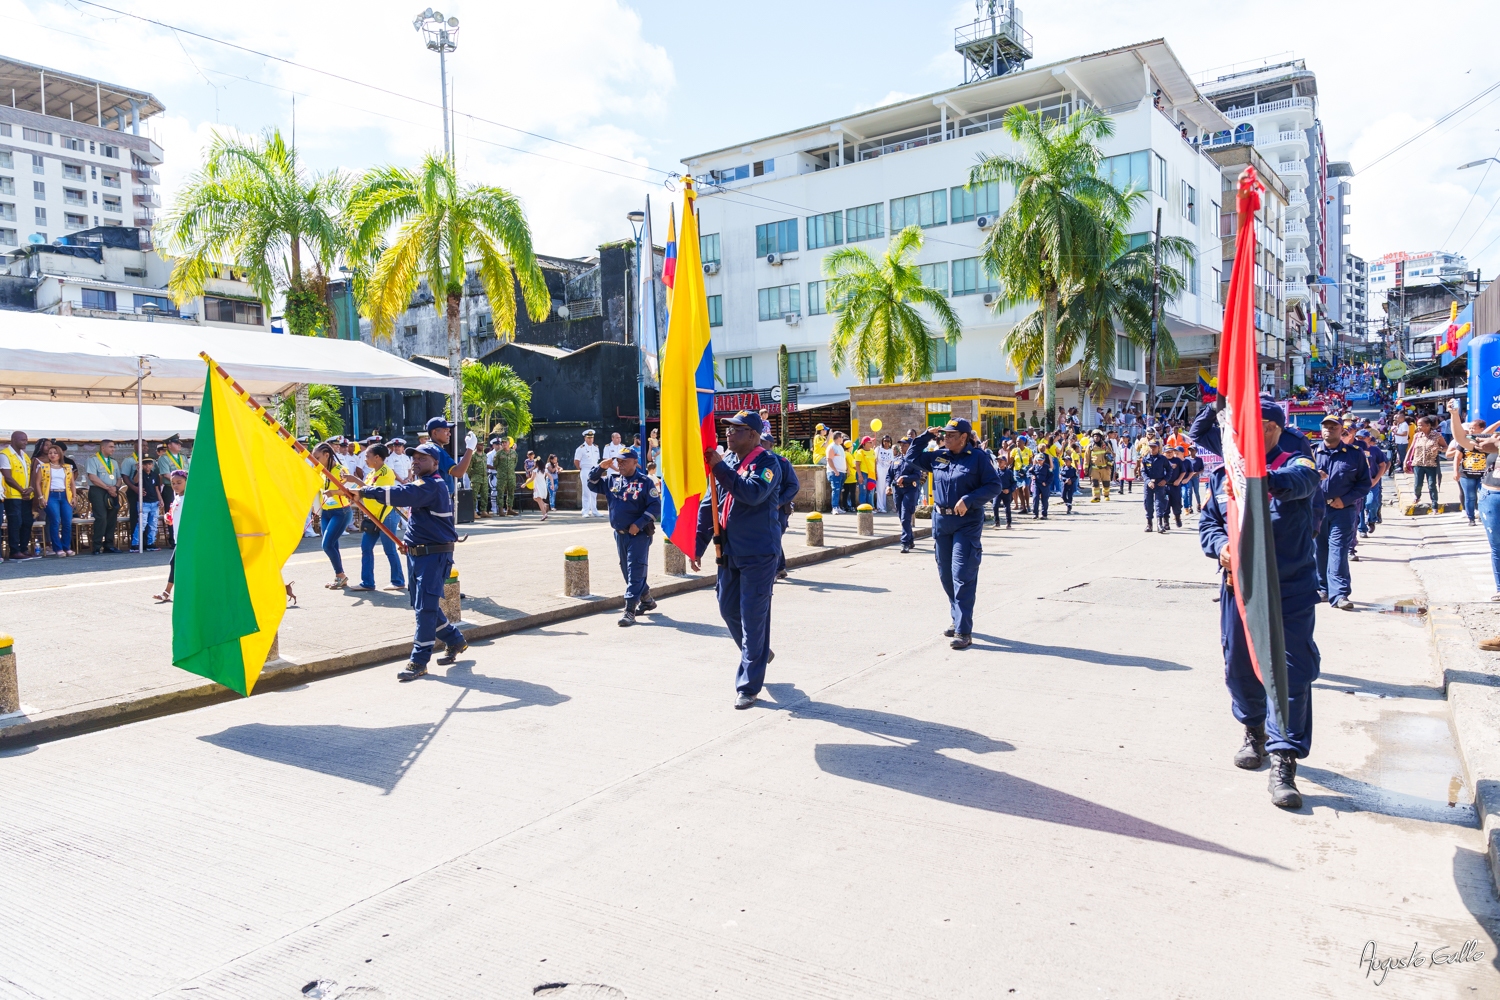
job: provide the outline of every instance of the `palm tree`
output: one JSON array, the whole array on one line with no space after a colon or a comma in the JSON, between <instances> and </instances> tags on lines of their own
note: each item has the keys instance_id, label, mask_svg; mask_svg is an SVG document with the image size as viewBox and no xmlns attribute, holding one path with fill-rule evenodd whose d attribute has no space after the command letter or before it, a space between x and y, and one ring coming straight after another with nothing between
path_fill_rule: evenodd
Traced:
<instances>
[{"instance_id":1,"label":"palm tree","mask_svg":"<svg viewBox=\"0 0 1500 1000\"><path fill-rule=\"evenodd\" d=\"M405 312L419 281L425 279L434 296L445 302L450 371L454 381L454 410L462 401L460 361L460 311L463 285L468 276L466 261L477 258L476 272L490 302L496 335L504 340L514 334L516 313L515 284L519 283L528 314L540 320L550 313L551 299L533 249L531 232L518 197L501 187L459 184L454 167L444 157L428 154L416 171L390 165L368 171L351 195L349 215L356 257L375 260L365 287L366 304L376 338L390 337L396 318Z\"/></svg>"},{"instance_id":2,"label":"palm tree","mask_svg":"<svg viewBox=\"0 0 1500 1000\"><path fill-rule=\"evenodd\" d=\"M981 264L1003 284L995 304L997 312L1029 302L1039 302L1043 393L1049 430L1055 422L1058 318L1065 289L1084 282L1110 262L1113 241L1110 221L1130 215L1126 196L1097 174L1100 155L1097 141L1114 134L1111 119L1092 109L1075 112L1064 122L1052 122L1019 106L1006 113L1003 129L1020 147L1018 155L987 155L971 171L970 186L1002 181L1013 186L1016 196L987 236L981 249Z\"/></svg>"},{"instance_id":3,"label":"palm tree","mask_svg":"<svg viewBox=\"0 0 1500 1000\"><path fill-rule=\"evenodd\" d=\"M177 305L202 294L207 280L225 263L242 271L269 313L278 292L284 295L286 320L291 334L320 335L328 326L330 314L324 295L328 271L345 244L345 233L340 216L348 190L348 180L338 172L310 174L300 166L295 149L287 145L278 130L268 130L261 139L215 132L202 168L193 174L163 221L166 244L176 255L167 287ZM307 435L307 389L297 390L297 435Z\"/></svg>"},{"instance_id":4,"label":"palm tree","mask_svg":"<svg viewBox=\"0 0 1500 1000\"><path fill-rule=\"evenodd\" d=\"M903 372L912 382L930 379L933 365L932 330L917 304L924 304L935 313L944 338L953 345L961 338L961 324L943 292L922 284L920 266L910 261L923 242L920 228L911 225L894 235L879 264L862 248L845 246L824 258L824 273L827 277L826 301L838 314L830 340L832 367L837 376L851 362L864 383L872 368L878 370L882 382L894 382Z\"/></svg>"},{"instance_id":5,"label":"palm tree","mask_svg":"<svg viewBox=\"0 0 1500 1000\"><path fill-rule=\"evenodd\" d=\"M497 417L505 423L508 436L523 437L530 431L532 420L530 409L531 386L510 367L502 364L485 365L475 360L463 364L463 402L466 410L472 408L480 412L482 430L488 434L493 428L493 419Z\"/></svg>"},{"instance_id":6,"label":"palm tree","mask_svg":"<svg viewBox=\"0 0 1500 1000\"><path fill-rule=\"evenodd\" d=\"M304 411L312 438L316 440L324 440L342 433L344 428L340 412L343 402L341 392L334 386L313 384L306 386L308 402ZM291 398L281 399L277 409L277 417L284 425L291 422L295 413L296 401Z\"/></svg>"}]
</instances>

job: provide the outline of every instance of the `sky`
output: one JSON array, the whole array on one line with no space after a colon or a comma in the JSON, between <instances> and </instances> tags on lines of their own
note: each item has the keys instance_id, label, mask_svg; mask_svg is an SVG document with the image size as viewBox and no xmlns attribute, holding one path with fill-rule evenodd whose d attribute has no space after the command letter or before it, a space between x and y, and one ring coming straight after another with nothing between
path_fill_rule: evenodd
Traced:
<instances>
[{"instance_id":1,"label":"sky","mask_svg":"<svg viewBox=\"0 0 1500 1000\"><path fill-rule=\"evenodd\" d=\"M457 51L449 59L456 114L455 156L464 179L507 187L523 199L540 253L585 256L601 242L630 236L624 215L649 194L659 215L670 197L662 171L682 169L682 158L960 83L962 63L952 49L953 28L974 18L973 2L777 0L735 5L657 0L459 0L441 12L461 19ZM1500 79L1500 65L1483 57L1500 31L1500 4L1430 0L1419 10L1391 2L1237 5L1179 0L1019 2L1038 64L1162 36L1193 75L1301 57L1317 75L1330 158L1353 163L1349 246L1368 260L1394 250L1443 249L1467 254L1488 275L1500 270L1500 164L1460 171L1459 164L1500 154L1500 88L1397 153L1375 160ZM108 6L187 30L176 32L75 0L0 0L0 54L151 91L168 109L149 124L168 157L162 171L164 204L195 168L214 130L295 129L298 149L312 170L360 170L383 163L411 164L443 143L437 61L412 26L415 2L303 3L275 0L232 6L173 0L105 0ZM187 34L194 31L348 78L348 83Z\"/></svg>"}]
</instances>

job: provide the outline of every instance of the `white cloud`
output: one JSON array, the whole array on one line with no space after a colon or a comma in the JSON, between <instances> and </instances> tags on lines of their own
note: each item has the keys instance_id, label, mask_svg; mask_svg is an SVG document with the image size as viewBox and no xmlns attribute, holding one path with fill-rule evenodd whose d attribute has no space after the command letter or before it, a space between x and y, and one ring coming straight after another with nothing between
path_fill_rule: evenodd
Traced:
<instances>
[{"instance_id":1,"label":"white cloud","mask_svg":"<svg viewBox=\"0 0 1500 1000\"><path fill-rule=\"evenodd\" d=\"M896 90L887 91L885 96L874 102L867 103L861 102L855 105L853 112L858 113L908 100L919 95Z\"/></svg>"}]
</instances>

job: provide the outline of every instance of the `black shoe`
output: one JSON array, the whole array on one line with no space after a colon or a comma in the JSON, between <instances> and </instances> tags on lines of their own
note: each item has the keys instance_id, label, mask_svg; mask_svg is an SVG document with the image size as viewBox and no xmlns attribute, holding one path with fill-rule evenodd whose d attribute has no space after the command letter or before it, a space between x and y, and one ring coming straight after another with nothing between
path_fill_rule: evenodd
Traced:
<instances>
[{"instance_id":1,"label":"black shoe","mask_svg":"<svg viewBox=\"0 0 1500 1000\"><path fill-rule=\"evenodd\" d=\"M1302 798L1295 784L1297 764L1294 754L1289 751L1276 751L1271 754L1273 767L1270 773L1268 785L1274 805L1284 809L1294 810L1302 807Z\"/></svg>"},{"instance_id":2,"label":"black shoe","mask_svg":"<svg viewBox=\"0 0 1500 1000\"><path fill-rule=\"evenodd\" d=\"M463 639L457 647L448 646L442 656L439 657L437 662L441 665L450 665L457 661L458 657L469 649L469 645L467 641Z\"/></svg>"},{"instance_id":3,"label":"black shoe","mask_svg":"<svg viewBox=\"0 0 1500 1000\"><path fill-rule=\"evenodd\" d=\"M756 701L756 697L741 693L738 696L734 706L735 710L743 710L752 707Z\"/></svg>"},{"instance_id":4,"label":"black shoe","mask_svg":"<svg viewBox=\"0 0 1500 1000\"><path fill-rule=\"evenodd\" d=\"M1357 553L1351 553L1350 558L1352 562L1359 562L1360 558Z\"/></svg>"},{"instance_id":5,"label":"black shoe","mask_svg":"<svg viewBox=\"0 0 1500 1000\"><path fill-rule=\"evenodd\" d=\"M654 611L658 606L657 602L653 599L648 597L642 600L638 605L637 614L642 614Z\"/></svg>"},{"instance_id":6,"label":"black shoe","mask_svg":"<svg viewBox=\"0 0 1500 1000\"><path fill-rule=\"evenodd\" d=\"M1368 538L1369 536L1367 531L1362 530L1358 532L1360 538ZM1472 520L1470 523L1473 524Z\"/></svg>"},{"instance_id":7,"label":"black shoe","mask_svg":"<svg viewBox=\"0 0 1500 1000\"><path fill-rule=\"evenodd\" d=\"M956 633L956 628L950 627L945 629L943 633L944 637L954 637Z\"/></svg>"},{"instance_id":8,"label":"black shoe","mask_svg":"<svg viewBox=\"0 0 1500 1000\"><path fill-rule=\"evenodd\" d=\"M972 643L971 637L966 634L959 634L954 636L950 643L950 647L955 650L960 650L969 648Z\"/></svg>"},{"instance_id":9,"label":"black shoe","mask_svg":"<svg viewBox=\"0 0 1500 1000\"><path fill-rule=\"evenodd\" d=\"M1249 770L1257 770L1266 760L1266 737L1264 725L1251 727L1246 725L1244 743L1233 759L1235 766Z\"/></svg>"},{"instance_id":10,"label":"black shoe","mask_svg":"<svg viewBox=\"0 0 1500 1000\"><path fill-rule=\"evenodd\" d=\"M786 579L788 576L788 571L784 569L778 571L775 578L779 580Z\"/></svg>"},{"instance_id":11,"label":"black shoe","mask_svg":"<svg viewBox=\"0 0 1500 1000\"><path fill-rule=\"evenodd\" d=\"M1150 533L1154 531L1154 526L1152 522L1148 521L1147 525L1145 529L1146 533Z\"/></svg>"},{"instance_id":12,"label":"black shoe","mask_svg":"<svg viewBox=\"0 0 1500 1000\"><path fill-rule=\"evenodd\" d=\"M1166 521L1162 521L1158 529L1158 532L1164 534L1169 533L1170 529Z\"/></svg>"},{"instance_id":13,"label":"black shoe","mask_svg":"<svg viewBox=\"0 0 1500 1000\"><path fill-rule=\"evenodd\" d=\"M617 624L622 627L628 627L636 624L636 613L634 608L627 606L624 610L621 618Z\"/></svg>"},{"instance_id":14,"label":"black shoe","mask_svg":"<svg viewBox=\"0 0 1500 1000\"><path fill-rule=\"evenodd\" d=\"M774 650L768 649L767 654L767 662L768 666L776 657Z\"/></svg>"},{"instance_id":15,"label":"black shoe","mask_svg":"<svg viewBox=\"0 0 1500 1000\"><path fill-rule=\"evenodd\" d=\"M1182 523L1181 516L1176 514L1175 519L1175 523L1176 527L1180 528L1183 526Z\"/></svg>"},{"instance_id":16,"label":"black shoe","mask_svg":"<svg viewBox=\"0 0 1500 1000\"><path fill-rule=\"evenodd\" d=\"M423 677L427 675L427 668L425 664L408 663L405 669L401 670L397 675L398 682L408 682Z\"/></svg>"},{"instance_id":17,"label":"black shoe","mask_svg":"<svg viewBox=\"0 0 1500 1000\"><path fill-rule=\"evenodd\" d=\"M913 546L903 545L900 549L900 553L903 554L910 552L913 548Z\"/></svg>"}]
</instances>

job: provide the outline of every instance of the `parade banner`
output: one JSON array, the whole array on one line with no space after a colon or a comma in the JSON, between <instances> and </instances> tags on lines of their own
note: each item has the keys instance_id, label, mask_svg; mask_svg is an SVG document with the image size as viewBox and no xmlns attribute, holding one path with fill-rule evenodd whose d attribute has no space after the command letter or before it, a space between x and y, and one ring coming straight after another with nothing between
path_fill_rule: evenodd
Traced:
<instances>
[{"instance_id":1,"label":"parade banner","mask_svg":"<svg viewBox=\"0 0 1500 1000\"><path fill-rule=\"evenodd\" d=\"M1218 377L1219 401L1218 421L1222 439L1229 507L1226 517L1231 558L1230 577L1253 668L1266 688L1269 709L1283 730L1288 716L1287 670L1279 577L1272 532L1259 387L1259 372L1254 321L1256 248L1254 218L1265 189L1251 166L1240 174L1237 193L1238 233L1225 313Z\"/></svg>"}]
</instances>

